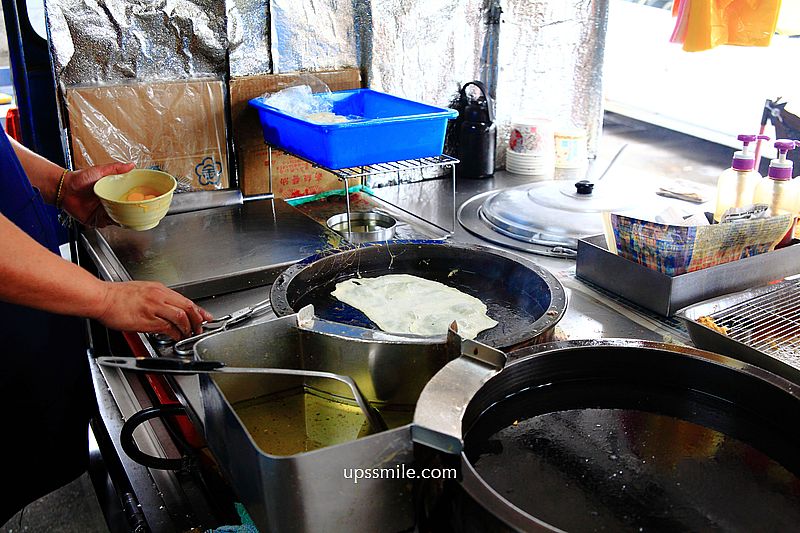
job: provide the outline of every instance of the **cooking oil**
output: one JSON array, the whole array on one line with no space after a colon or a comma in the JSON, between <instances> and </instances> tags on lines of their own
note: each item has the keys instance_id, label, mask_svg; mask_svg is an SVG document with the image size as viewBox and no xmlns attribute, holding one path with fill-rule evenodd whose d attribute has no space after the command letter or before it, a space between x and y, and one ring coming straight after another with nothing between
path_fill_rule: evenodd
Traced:
<instances>
[{"instance_id":1,"label":"cooking oil","mask_svg":"<svg viewBox=\"0 0 800 533\"><path fill-rule=\"evenodd\" d=\"M369 424L356 404L309 387L305 387L258 397L233 404L235 411L259 448L268 455L289 456L347 442L369 434ZM378 409L389 427L394 428L412 422L413 410L402 410Z\"/></svg>"}]
</instances>

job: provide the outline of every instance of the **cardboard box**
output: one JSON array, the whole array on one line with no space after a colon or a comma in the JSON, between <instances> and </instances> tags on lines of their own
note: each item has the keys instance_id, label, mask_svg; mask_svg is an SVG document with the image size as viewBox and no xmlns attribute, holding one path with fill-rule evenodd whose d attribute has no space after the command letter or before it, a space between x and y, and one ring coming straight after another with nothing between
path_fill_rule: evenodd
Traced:
<instances>
[{"instance_id":1,"label":"cardboard box","mask_svg":"<svg viewBox=\"0 0 800 533\"><path fill-rule=\"evenodd\" d=\"M226 129L224 108L225 86L221 80L194 80L178 82L140 83L134 84L66 89L66 101L69 120L73 162L76 169L118 161L131 161L141 168L157 168L175 176L179 183L198 190L209 190L229 187Z\"/></svg>"},{"instance_id":2,"label":"cardboard box","mask_svg":"<svg viewBox=\"0 0 800 533\"><path fill-rule=\"evenodd\" d=\"M230 97L232 121L232 129L237 157L240 188L245 196L269 193L269 158L257 112L247 104L250 99L294 85L303 84L305 76L313 76L325 83L331 91L354 89L361 87L360 71L356 69L345 69L335 71L254 76L233 78L230 83ZM273 192L276 197L287 198L315 194L344 186L336 177L306 162L277 150L272 150L273 164Z\"/></svg>"}]
</instances>

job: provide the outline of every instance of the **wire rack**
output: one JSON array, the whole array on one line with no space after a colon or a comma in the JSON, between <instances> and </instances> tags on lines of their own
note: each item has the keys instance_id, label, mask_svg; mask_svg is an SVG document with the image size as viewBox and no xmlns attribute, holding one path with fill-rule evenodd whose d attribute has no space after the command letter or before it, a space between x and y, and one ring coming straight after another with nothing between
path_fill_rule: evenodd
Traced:
<instances>
[{"instance_id":1,"label":"wire rack","mask_svg":"<svg viewBox=\"0 0 800 533\"><path fill-rule=\"evenodd\" d=\"M709 315L717 325L726 329L726 335L732 340L737 341L768 355L800 357L800 280L793 280L774 290Z\"/></svg>"},{"instance_id":2,"label":"wire rack","mask_svg":"<svg viewBox=\"0 0 800 533\"><path fill-rule=\"evenodd\" d=\"M351 180L358 179L363 186L367 177L394 173L398 176L397 183L401 183L401 173L420 171L420 177L424 179L424 170L439 167L450 168L452 181L452 211L451 228L446 228L407 209L380 198L381 201L411 216L444 232L447 239L455 233L457 223L456 214L456 166L460 161L456 158L444 154L430 157L381 163L338 169L332 169L287 150L267 144L268 150L269 187L270 193L263 197L273 197L273 189L272 150L279 150L309 163L313 166L332 174L342 181L345 193L348 227L351 211L348 191L351 185Z\"/></svg>"},{"instance_id":3,"label":"wire rack","mask_svg":"<svg viewBox=\"0 0 800 533\"><path fill-rule=\"evenodd\" d=\"M381 174L403 172L420 170L428 168L453 165L459 162L459 160L447 155L437 155L439 156L374 164L365 166L361 166L342 169L328 169L324 167L320 167L342 179L346 179L357 178Z\"/></svg>"}]
</instances>

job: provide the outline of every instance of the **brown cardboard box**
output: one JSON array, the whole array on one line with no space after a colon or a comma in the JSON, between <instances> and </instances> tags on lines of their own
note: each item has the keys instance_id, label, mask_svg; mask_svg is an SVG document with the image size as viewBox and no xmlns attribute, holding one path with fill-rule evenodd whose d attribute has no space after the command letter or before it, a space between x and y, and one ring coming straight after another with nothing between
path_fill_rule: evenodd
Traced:
<instances>
[{"instance_id":1,"label":"brown cardboard box","mask_svg":"<svg viewBox=\"0 0 800 533\"><path fill-rule=\"evenodd\" d=\"M191 185L192 189L216 189L229 187L224 106L225 87L221 80L194 80L178 82L143 83L109 86L67 89L66 93L74 166L78 168L117 161L132 161L140 168L158 168L176 177L180 183Z\"/></svg>"},{"instance_id":2,"label":"brown cardboard box","mask_svg":"<svg viewBox=\"0 0 800 533\"><path fill-rule=\"evenodd\" d=\"M232 120L232 127L237 155L240 187L245 196L270 192L268 176L269 168L268 150L265 145L257 111L248 105L248 101L269 92L276 92L284 88L303 82L303 77L309 74L295 73L234 78L230 83L230 96ZM276 197L286 198L318 193L344 186L336 177L292 156L273 149L273 192ZM310 73L323 82L333 91L361 88L360 72L357 68L333 71Z\"/></svg>"}]
</instances>

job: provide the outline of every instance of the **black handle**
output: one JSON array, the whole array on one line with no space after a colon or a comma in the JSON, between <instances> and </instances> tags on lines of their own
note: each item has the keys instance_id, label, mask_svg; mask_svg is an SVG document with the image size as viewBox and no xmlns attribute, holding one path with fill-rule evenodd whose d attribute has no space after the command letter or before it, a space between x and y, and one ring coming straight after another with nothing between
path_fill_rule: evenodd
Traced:
<instances>
[{"instance_id":1,"label":"black handle","mask_svg":"<svg viewBox=\"0 0 800 533\"><path fill-rule=\"evenodd\" d=\"M157 457L146 454L140 450L135 442L133 435L135 429L148 420L168 415L186 415L186 409L181 405L170 405L166 406L151 407L138 412L131 416L123 425L120 432L120 443L126 454L134 461L148 468L164 470L181 470L187 468L191 462L191 458L187 456L176 459Z\"/></svg>"},{"instance_id":2,"label":"black handle","mask_svg":"<svg viewBox=\"0 0 800 533\"><path fill-rule=\"evenodd\" d=\"M143 357L135 359L135 364L137 368L156 371L161 370L209 371L216 370L225 366L225 363L217 361L202 361L173 357Z\"/></svg>"},{"instance_id":3,"label":"black handle","mask_svg":"<svg viewBox=\"0 0 800 533\"><path fill-rule=\"evenodd\" d=\"M577 190L577 195L591 195L593 191L594 184L587 180L581 180L574 184Z\"/></svg>"},{"instance_id":4,"label":"black handle","mask_svg":"<svg viewBox=\"0 0 800 533\"><path fill-rule=\"evenodd\" d=\"M466 83L460 90L463 99L466 101L466 89L469 85L473 85L477 87L482 92L483 96L487 103L488 114L490 122L494 122L494 116L492 103L490 95L488 90L483 82L477 80Z\"/></svg>"}]
</instances>

